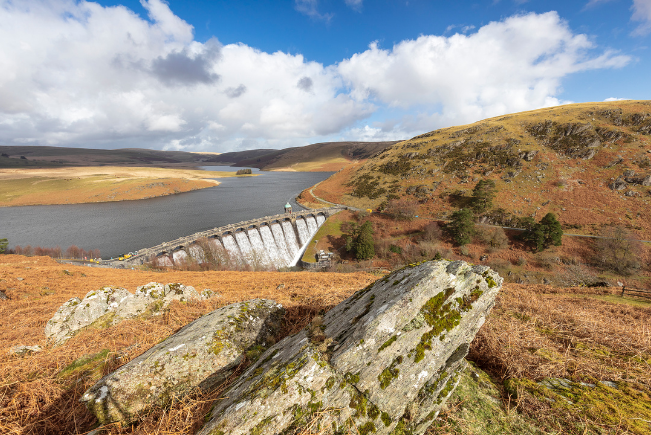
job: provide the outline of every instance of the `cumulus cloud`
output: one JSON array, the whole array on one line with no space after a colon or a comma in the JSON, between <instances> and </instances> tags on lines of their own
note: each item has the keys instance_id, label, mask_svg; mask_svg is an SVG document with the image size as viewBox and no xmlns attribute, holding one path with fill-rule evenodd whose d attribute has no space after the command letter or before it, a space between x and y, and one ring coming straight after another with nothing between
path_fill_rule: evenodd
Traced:
<instances>
[{"instance_id":1,"label":"cumulus cloud","mask_svg":"<svg viewBox=\"0 0 651 435\"><path fill-rule=\"evenodd\" d=\"M562 78L570 74L591 69L622 67L630 61L630 57L607 51L593 56L594 45L587 36L574 34L555 12L543 14L530 14L511 17L503 21L489 23L470 35L458 34L448 37L424 35L415 40L402 41L389 49L383 49L373 42L367 50L339 63L339 72L350 87L352 97L359 101L371 101L399 108L426 107L429 113L421 117L430 125L468 122L500 114L560 104L559 95ZM437 114L436 107L442 107Z\"/></svg>"},{"instance_id":2,"label":"cumulus cloud","mask_svg":"<svg viewBox=\"0 0 651 435\"><path fill-rule=\"evenodd\" d=\"M147 21L124 6L105 7L93 2L65 0L0 0L0 39L4 42L0 57L0 143L100 147L148 147L164 149L219 151L252 148L278 148L337 138L386 140L404 138L447 125L474 121L488 116L558 104L562 77L588 69L622 67L630 58L608 51L599 52L585 35L576 34L554 13L517 16L483 26L473 33L444 36L426 35L383 49L375 42L367 50L333 65L325 65L283 52L267 53L241 43L221 45L216 38L203 43L194 40L192 27L174 14L163 0L141 0L149 16ZM379 110L391 112L392 120L380 124L363 122Z\"/></svg>"},{"instance_id":3,"label":"cumulus cloud","mask_svg":"<svg viewBox=\"0 0 651 435\"><path fill-rule=\"evenodd\" d=\"M297 86L298 88L308 92L312 90L313 82L311 78L307 77L303 77L298 81Z\"/></svg>"},{"instance_id":4,"label":"cumulus cloud","mask_svg":"<svg viewBox=\"0 0 651 435\"><path fill-rule=\"evenodd\" d=\"M621 101L625 101L629 99L623 98L611 97L603 100L605 102Z\"/></svg>"},{"instance_id":5,"label":"cumulus cloud","mask_svg":"<svg viewBox=\"0 0 651 435\"><path fill-rule=\"evenodd\" d=\"M633 10L632 20L637 21L643 22L634 30L633 34L638 35L645 35L651 32L651 0L633 0L632 10Z\"/></svg>"}]
</instances>

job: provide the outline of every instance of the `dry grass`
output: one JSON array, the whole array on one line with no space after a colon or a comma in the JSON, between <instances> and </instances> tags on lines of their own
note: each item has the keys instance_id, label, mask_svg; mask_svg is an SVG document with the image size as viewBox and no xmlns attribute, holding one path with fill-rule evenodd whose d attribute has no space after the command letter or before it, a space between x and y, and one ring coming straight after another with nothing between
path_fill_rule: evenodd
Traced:
<instances>
[{"instance_id":1,"label":"dry grass","mask_svg":"<svg viewBox=\"0 0 651 435\"><path fill-rule=\"evenodd\" d=\"M0 434L82 434L97 423L77 399L98 379L140 354L187 323L220 306L257 297L271 298L286 306L287 316L281 337L304 328L319 311L326 310L377 278L369 274L291 273L265 272L156 272L102 269L58 264L47 257L0 256L0 288L12 299L0 303L0 423ZM629 433L639 433L625 414L617 429L607 425L622 410L613 409L602 415L590 415L590 423L581 423L585 416L576 410L557 406L531 394L524 394L525 383L550 378L563 378L594 383L600 379L632 386L651 404L651 302L618 297L616 289L558 288L547 286L506 284L499 295L494 309L472 344L469 358L498 380L519 379L519 398L504 396L507 406L553 432L584 433L573 429L577 425L589 433ZM42 352L21 358L8 355L9 347L18 344L45 346L43 328L58 306L70 297L83 295L104 285L119 285L131 290L150 281L181 282L199 289L210 288L221 293L223 297L195 303L173 303L165 314L158 317L125 321L108 329L83 331L61 348L47 348ZM156 410L134 427L109 427L111 434L169 434L194 433L202 424L214 401L223 395L225 385L209 394L185 397L166 410ZM103 356L64 376L60 373L81 357L96 354ZM456 433L443 423L434 433ZM301 434L314 433L311 427L304 427ZM442 415L454 420L453 410Z\"/></svg>"},{"instance_id":2,"label":"dry grass","mask_svg":"<svg viewBox=\"0 0 651 435\"><path fill-rule=\"evenodd\" d=\"M0 287L12 300L0 302L0 400L0 434L72 434L83 433L94 427L95 419L79 401L83 392L100 378L132 359L194 319L219 307L235 302L257 298L272 298L288 309L282 335L292 334L304 327L320 310L328 309L378 277L368 274L290 273L268 272L151 272L94 268L59 264L47 257L26 257L4 254L0 259ZM45 324L63 302L74 296L82 297L89 291L105 285L118 285L134 292L136 287L151 281L166 282L180 282L198 289L211 288L223 296L206 301L183 304L173 303L164 315L147 319L128 320L108 329L83 331L60 348L47 348L43 331ZM190 396L176 403L167 411L158 410L134 428L111 427L111 433L190 433L203 424L203 418L222 389L203 396ZM108 349L105 357L65 377L60 376L61 371L83 356L97 354ZM21 358L8 354L9 348L18 344L41 345L45 351Z\"/></svg>"},{"instance_id":3,"label":"dry grass","mask_svg":"<svg viewBox=\"0 0 651 435\"><path fill-rule=\"evenodd\" d=\"M134 200L162 196L216 186L220 183L213 179L235 176L235 172L225 172L161 168L130 168L105 166L107 167L74 167L39 169L0 169L0 206L45 205Z\"/></svg>"}]
</instances>

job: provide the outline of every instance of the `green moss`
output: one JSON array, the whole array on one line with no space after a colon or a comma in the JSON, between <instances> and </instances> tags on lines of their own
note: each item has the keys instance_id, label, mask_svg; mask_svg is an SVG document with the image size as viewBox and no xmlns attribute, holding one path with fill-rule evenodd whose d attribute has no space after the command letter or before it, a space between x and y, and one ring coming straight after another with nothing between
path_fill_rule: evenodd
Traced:
<instances>
[{"instance_id":1,"label":"green moss","mask_svg":"<svg viewBox=\"0 0 651 435\"><path fill-rule=\"evenodd\" d=\"M373 403L369 401L367 404L367 417L368 417L373 420L377 419L380 414L380 411L378 407Z\"/></svg>"},{"instance_id":2,"label":"green moss","mask_svg":"<svg viewBox=\"0 0 651 435\"><path fill-rule=\"evenodd\" d=\"M382 344L378 350L378 353L385 349L395 342L397 339L398 338L397 335L395 335L390 338L384 343Z\"/></svg>"},{"instance_id":3,"label":"green moss","mask_svg":"<svg viewBox=\"0 0 651 435\"><path fill-rule=\"evenodd\" d=\"M398 355L393 361L390 366L384 369L378 376L378 380L380 384L381 389L384 389L390 385L393 380L398 377L399 373L399 369L395 368L403 362L403 357Z\"/></svg>"},{"instance_id":4,"label":"green moss","mask_svg":"<svg viewBox=\"0 0 651 435\"><path fill-rule=\"evenodd\" d=\"M367 400L365 396L357 391L356 389L352 389L350 401L348 407L355 410L355 412L352 416L356 418L365 416L367 413Z\"/></svg>"},{"instance_id":5,"label":"green moss","mask_svg":"<svg viewBox=\"0 0 651 435\"><path fill-rule=\"evenodd\" d=\"M368 422L363 425L357 428L360 435L366 435L372 432L376 432L376 428L374 424L372 422Z\"/></svg>"},{"instance_id":6,"label":"green moss","mask_svg":"<svg viewBox=\"0 0 651 435\"><path fill-rule=\"evenodd\" d=\"M345 381L351 384L355 384L359 382L359 373L355 374L353 374L349 372L347 372L344 376Z\"/></svg>"},{"instance_id":7,"label":"green moss","mask_svg":"<svg viewBox=\"0 0 651 435\"><path fill-rule=\"evenodd\" d=\"M265 432L264 431L265 426L266 426L270 423L273 418L274 417L268 417L264 419L259 423L252 429L250 430L249 434L252 435L260 435Z\"/></svg>"},{"instance_id":8,"label":"green moss","mask_svg":"<svg viewBox=\"0 0 651 435\"><path fill-rule=\"evenodd\" d=\"M402 420L400 420L390 435L412 435L412 431L411 431L406 423Z\"/></svg>"},{"instance_id":9,"label":"green moss","mask_svg":"<svg viewBox=\"0 0 651 435\"><path fill-rule=\"evenodd\" d=\"M457 373L449 379L445 387L442 389L437 398L437 404L440 404L451 392L454 389L455 385L459 378L459 374Z\"/></svg>"},{"instance_id":10,"label":"green moss","mask_svg":"<svg viewBox=\"0 0 651 435\"><path fill-rule=\"evenodd\" d=\"M381 415L381 419L383 423L385 426L386 427L390 426L392 422L392 420L388 413L384 412L382 412Z\"/></svg>"},{"instance_id":11,"label":"green moss","mask_svg":"<svg viewBox=\"0 0 651 435\"><path fill-rule=\"evenodd\" d=\"M324 386L325 388L325 389L329 390L329 389L333 388L333 387L335 383L335 378L331 376L331 377L328 378Z\"/></svg>"},{"instance_id":12,"label":"green moss","mask_svg":"<svg viewBox=\"0 0 651 435\"><path fill-rule=\"evenodd\" d=\"M101 374L105 361L110 353L110 349L104 349L98 353L89 355L82 356L74 361L59 372L58 376L63 378L81 372L85 372L89 373L94 372L99 372L95 374Z\"/></svg>"},{"instance_id":13,"label":"green moss","mask_svg":"<svg viewBox=\"0 0 651 435\"><path fill-rule=\"evenodd\" d=\"M497 284L494 279L490 276L487 276L485 279L487 284L489 288L492 288L497 286Z\"/></svg>"},{"instance_id":14,"label":"green moss","mask_svg":"<svg viewBox=\"0 0 651 435\"><path fill-rule=\"evenodd\" d=\"M248 348L245 352L246 356L249 361L254 362L258 360L258 359L266 349L265 346L260 345L258 344L259 345L254 345Z\"/></svg>"}]
</instances>

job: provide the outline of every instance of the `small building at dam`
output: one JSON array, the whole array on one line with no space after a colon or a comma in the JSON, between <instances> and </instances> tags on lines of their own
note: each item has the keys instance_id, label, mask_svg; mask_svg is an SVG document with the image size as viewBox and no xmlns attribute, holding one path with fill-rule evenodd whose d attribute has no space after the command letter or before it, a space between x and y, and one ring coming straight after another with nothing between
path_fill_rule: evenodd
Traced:
<instances>
[{"instance_id":1,"label":"small building at dam","mask_svg":"<svg viewBox=\"0 0 651 435\"><path fill-rule=\"evenodd\" d=\"M149 248L140 250L134 255L121 261L111 260L102 263L112 267L124 268L149 262L164 267L182 266L194 263L205 263L230 269L237 269L248 266L254 269L275 269L294 266L299 262L309 242L328 217L344 209L340 207L327 208L292 212L290 208L286 213L237 223L197 233Z\"/></svg>"}]
</instances>

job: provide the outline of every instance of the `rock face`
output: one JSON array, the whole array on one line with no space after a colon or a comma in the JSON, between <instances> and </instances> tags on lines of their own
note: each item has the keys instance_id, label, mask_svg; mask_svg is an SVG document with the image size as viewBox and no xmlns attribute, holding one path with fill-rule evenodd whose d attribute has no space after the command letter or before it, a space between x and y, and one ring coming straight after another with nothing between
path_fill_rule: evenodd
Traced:
<instances>
[{"instance_id":1,"label":"rock face","mask_svg":"<svg viewBox=\"0 0 651 435\"><path fill-rule=\"evenodd\" d=\"M471 342L493 305L503 279L486 266L471 266L463 262L438 261L425 263L397 271L350 297L321 318L317 317L307 329L280 342L271 348L224 394L227 398L217 404L208 423L201 431L201 435L290 433L297 428L306 428L312 421L312 432L339 433L349 430L362 434L420 434L424 432L455 387Z\"/></svg>"},{"instance_id":2,"label":"rock face","mask_svg":"<svg viewBox=\"0 0 651 435\"><path fill-rule=\"evenodd\" d=\"M223 381L246 357L246 353L259 351L271 343L280 326L284 311L281 305L269 300L256 299L218 309L190 323L173 335L112 373L106 376L85 392L81 399L102 424L118 421L129 422L152 407L168 405L172 398L186 394L198 388L207 390Z\"/></svg>"},{"instance_id":3,"label":"rock face","mask_svg":"<svg viewBox=\"0 0 651 435\"><path fill-rule=\"evenodd\" d=\"M152 282L144 286L138 287L135 296L123 288L104 287L98 290L89 292L83 299L73 298L64 303L46 325L45 334L49 342L55 345L60 345L64 343L80 330L91 325L110 325L115 324L122 320L148 314L158 314L174 300L186 301L191 300L199 300L203 297L192 287L175 283L164 285Z\"/></svg>"}]
</instances>

